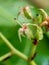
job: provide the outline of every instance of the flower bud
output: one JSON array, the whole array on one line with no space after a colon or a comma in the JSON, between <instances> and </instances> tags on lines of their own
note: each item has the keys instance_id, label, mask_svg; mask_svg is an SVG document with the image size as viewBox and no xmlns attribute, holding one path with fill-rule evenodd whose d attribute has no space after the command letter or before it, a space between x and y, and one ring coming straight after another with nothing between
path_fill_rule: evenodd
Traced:
<instances>
[{"instance_id":1,"label":"flower bud","mask_svg":"<svg viewBox=\"0 0 49 65\"><path fill-rule=\"evenodd\" d=\"M37 40L42 40L43 38L43 32L41 28L42 27L37 27L36 36L35 36Z\"/></svg>"},{"instance_id":2,"label":"flower bud","mask_svg":"<svg viewBox=\"0 0 49 65\"><path fill-rule=\"evenodd\" d=\"M25 17L28 19L32 19L32 15L30 10L29 7L30 6L27 6L23 8L23 12Z\"/></svg>"},{"instance_id":3,"label":"flower bud","mask_svg":"<svg viewBox=\"0 0 49 65\"><path fill-rule=\"evenodd\" d=\"M25 31L25 33L29 40L30 38L30 40L33 39L34 39L34 37L32 32L28 27Z\"/></svg>"},{"instance_id":4,"label":"flower bud","mask_svg":"<svg viewBox=\"0 0 49 65\"><path fill-rule=\"evenodd\" d=\"M43 22L47 17L48 16L46 12L42 9L40 9L40 12L42 16L43 21L42 19Z\"/></svg>"}]
</instances>

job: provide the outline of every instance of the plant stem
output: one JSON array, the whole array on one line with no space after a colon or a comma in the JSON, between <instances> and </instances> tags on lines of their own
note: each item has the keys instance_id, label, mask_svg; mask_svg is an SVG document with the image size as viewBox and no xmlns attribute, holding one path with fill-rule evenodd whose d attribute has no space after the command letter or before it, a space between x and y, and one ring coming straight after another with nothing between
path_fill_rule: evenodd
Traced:
<instances>
[{"instance_id":1,"label":"plant stem","mask_svg":"<svg viewBox=\"0 0 49 65\"><path fill-rule=\"evenodd\" d=\"M4 55L5 56L0 57L0 61L4 60L5 58L13 54L15 54L24 60L28 62L28 57L13 47L11 43L6 39L4 35L0 32L0 36L2 39L11 50L11 52ZM34 61L32 62L35 64L36 64Z\"/></svg>"},{"instance_id":2,"label":"plant stem","mask_svg":"<svg viewBox=\"0 0 49 65\"><path fill-rule=\"evenodd\" d=\"M32 46L31 57L33 57L34 56L37 46L38 45L34 45Z\"/></svg>"},{"instance_id":3,"label":"plant stem","mask_svg":"<svg viewBox=\"0 0 49 65\"><path fill-rule=\"evenodd\" d=\"M2 36L4 35L0 32L0 36L2 39L11 50L13 54L15 54L23 59L27 61L28 59L28 57L20 52L12 46L12 44L4 37L6 36Z\"/></svg>"},{"instance_id":4,"label":"plant stem","mask_svg":"<svg viewBox=\"0 0 49 65\"><path fill-rule=\"evenodd\" d=\"M33 59L34 61L34 59L36 55L36 51L37 45L32 45L32 48L31 53L28 60L29 60L30 63Z\"/></svg>"},{"instance_id":5,"label":"plant stem","mask_svg":"<svg viewBox=\"0 0 49 65\"><path fill-rule=\"evenodd\" d=\"M0 61L2 61L6 59L7 58L12 56L12 53L10 52L0 57Z\"/></svg>"},{"instance_id":6,"label":"plant stem","mask_svg":"<svg viewBox=\"0 0 49 65\"><path fill-rule=\"evenodd\" d=\"M30 65L38 65L33 61L34 60L30 61Z\"/></svg>"},{"instance_id":7,"label":"plant stem","mask_svg":"<svg viewBox=\"0 0 49 65\"><path fill-rule=\"evenodd\" d=\"M34 41L32 45L32 50L31 55L33 58L31 59L34 59L35 54L36 56L36 51L38 40L34 39Z\"/></svg>"}]
</instances>

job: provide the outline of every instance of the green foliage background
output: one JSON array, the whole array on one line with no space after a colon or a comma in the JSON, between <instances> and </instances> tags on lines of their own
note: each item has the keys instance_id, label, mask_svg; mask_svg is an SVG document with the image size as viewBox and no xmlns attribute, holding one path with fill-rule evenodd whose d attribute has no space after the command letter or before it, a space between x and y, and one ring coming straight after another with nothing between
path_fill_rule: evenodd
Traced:
<instances>
[{"instance_id":1,"label":"green foliage background","mask_svg":"<svg viewBox=\"0 0 49 65\"><path fill-rule=\"evenodd\" d=\"M27 5L31 5L31 3L25 0L0 0L0 33L1 31L3 35L11 42L13 46L26 55L29 56L31 48L31 41L30 41L26 38L22 38L22 43L19 42L18 34L18 30L20 26L16 24L16 21L15 23L14 19L17 15L17 14L22 7ZM37 55L35 59L34 59L37 64L38 65L49 65L49 33L48 31L45 35L44 33L44 39L43 40L39 42L37 49ZM2 61L3 65L5 64L6 65L29 65L27 62L19 58L18 56L14 55L12 57L4 62L3 63ZM1 56L10 51L10 50L2 40L0 37L0 56ZM21 18L21 22L25 21L26 23L27 21ZM48 14L49 14L49 11L47 10L46 10ZM34 11L33 13L35 13ZM36 12L36 9L35 10ZM0 64L1 65L1 62Z\"/></svg>"}]
</instances>

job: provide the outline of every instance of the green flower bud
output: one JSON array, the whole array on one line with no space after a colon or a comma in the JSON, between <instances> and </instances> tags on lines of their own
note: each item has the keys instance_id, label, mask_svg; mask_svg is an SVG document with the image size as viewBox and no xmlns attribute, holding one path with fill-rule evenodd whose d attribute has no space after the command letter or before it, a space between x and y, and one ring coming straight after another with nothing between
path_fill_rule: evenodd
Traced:
<instances>
[{"instance_id":1,"label":"green flower bud","mask_svg":"<svg viewBox=\"0 0 49 65\"><path fill-rule=\"evenodd\" d=\"M40 27L36 24L31 24L29 23L28 25L32 26L32 33L34 38L32 39L42 40L43 38L43 32L41 28L42 27Z\"/></svg>"},{"instance_id":2,"label":"green flower bud","mask_svg":"<svg viewBox=\"0 0 49 65\"><path fill-rule=\"evenodd\" d=\"M42 21L44 21L47 17L48 16L46 12L42 9L40 9L40 12L42 16Z\"/></svg>"},{"instance_id":3,"label":"green flower bud","mask_svg":"<svg viewBox=\"0 0 49 65\"><path fill-rule=\"evenodd\" d=\"M37 27L36 36L34 37L38 40L42 40L43 38L43 32L41 28L42 27Z\"/></svg>"},{"instance_id":4,"label":"green flower bud","mask_svg":"<svg viewBox=\"0 0 49 65\"><path fill-rule=\"evenodd\" d=\"M32 32L28 27L25 31L25 33L29 40L30 38L30 40L33 39L34 39L34 37Z\"/></svg>"},{"instance_id":5,"label":"green flower bud","mask_svg":"<svg viewBox=\"0 0 49 65\"><path fill-rule=\"evenodd\" d=\"M21 26L23 27L18 30L18 35L21 42L21 36L25 37L25 35L28 39L32 40L30 39L34 39L33 33L32 32L28 26L26 25L28 24L24 24Z\"/></svg>"},{"instance_id":6,"label":"green flower bud","mask_svg":"<svg viewBox=\"0 0 49 65\"><path fill-rule=\"evenodd\" d=\"M28 19L32 19L33 18L30 10L28 6L27 6L23 8L23 12L25 17Z\"/></svg>"}]
</instances>

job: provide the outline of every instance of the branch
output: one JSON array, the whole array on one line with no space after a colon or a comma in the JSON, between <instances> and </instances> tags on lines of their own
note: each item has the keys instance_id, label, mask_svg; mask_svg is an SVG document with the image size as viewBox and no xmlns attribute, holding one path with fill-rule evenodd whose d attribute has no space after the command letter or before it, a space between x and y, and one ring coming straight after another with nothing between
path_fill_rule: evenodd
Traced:
<instances>
[{"instance_id":1,"label":"branch","mask_svg":"<svg viewBox=\"0 0 49 65\"><path fill-rule=\"evenodd\" d=\"M27 56L23 54L12 46L12 44L6 39L4 35L0 32L0 36L2 39L11 50L13 54L15 54L23 59L27 61L28 60Z\"/></svg>"},{"instance_id":2,"label":"branch","mask_svg":"<svg viewBox=\"0 0 49 65\"><path fill-rule=\"evenodd\" d=\"M12 53L10 52L0 57L0 61L3 61L12 56Z\"/></svg>"}]
</instances>

